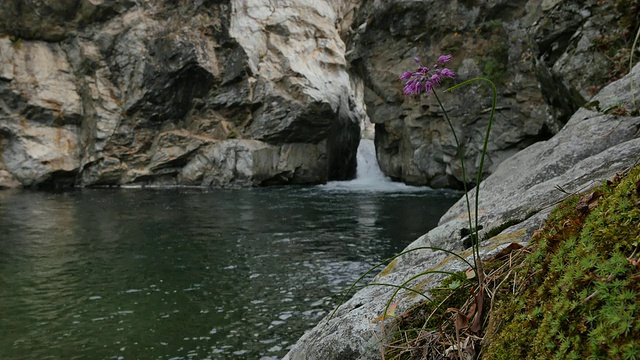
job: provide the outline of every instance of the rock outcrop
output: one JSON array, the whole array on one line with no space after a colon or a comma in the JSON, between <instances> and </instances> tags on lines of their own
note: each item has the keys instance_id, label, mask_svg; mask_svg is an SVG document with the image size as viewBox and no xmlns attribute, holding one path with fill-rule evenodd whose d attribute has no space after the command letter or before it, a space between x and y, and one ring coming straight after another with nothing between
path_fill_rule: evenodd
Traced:
<instances>
[{"instance_id":1,"label":"rock outcrop","mask_svg":"<svg viewBox=\"0 0 640 360\"><path fill-rule=\"evenodd\" d=\"M618 115L580 108L569 120L562 130L549 140L536 143L501 163L492 175L480 184L479 222L484 228L481 237L492 229L505 227L503 231L481 243L481 253L485 256L497 252L512 242L526 243L540 227L554 204L566 197L568 193L585 191L607 179L636 165L640 159L640 117L622 113ZM302 337L285 358L290 360L337 359L380 359L377 342L384 337L379 332L381 326L371 321L380 315L395 289L384 286L371 286L358 291L351 299L337 309L334 317L328 316ZM396 259L375 278L372 282L400 284L414 275L429 270L461 271L466 269L458 259L441 252L422 249L411 252ZM426 246L435 246L458 252L471 261L471 250L464 245L460 230L468 227L465 202L462 198L441 219L437 227L411 244L408 249ZM630 84L640 84L640 65L636 65L631 74L601 90L592 100L606 106L620 103L631 104L640 98L640 87ZM442 280L442 275L430 274L407 284L420 291L427 292ZM415 294L401 291L394 301L400 303L398 313L420 300ZM471 193L471 202L476 201Z\"/></svg>"},{"instance_id":2,"label":"rock outcrop","mask_svg":"<svg viewBox=\"0 0 640 360\"><path fill-rule=\"evenodd\" d=\"M628 68L628 49L639 24L637 19L638 9L627 8L614 2L530 0L450 1L423 0L409 1L376 1L364 2L356 14L347 54L353 72L362 79L366 87L365 100L370 120L376 124L376 144L379 163L384 173L394 179L412 184L436 187L461 187L463 177L455 142L436 100L432 96L418 100L404 96L398 74L415 68L414 57L421 57L425 66L431 66L441 54L453 54L453 61L447 65L458 73L457 82L483 76L495 81L498 91L497 112L489 145L489 151L484 176L492 173L500 162L524 148L538 141L547 139L559 131L573 113L593 96L597 90L620 74L622 64ZM490 91L485 84L479 83L441 96L463 145L468 175L475 178L491 101Z\"/></svg>"},{"instance_id":3,"label":"rock outcrop","mask_svg":"<svg viewBox=\"0 0 640 360\"><path fill-rule=\"evenodd\" d=\"M182 1L168 0L144 1L121 0L111 1L76 0L25 2L20 0L7 0L0 5L0 187L73 185L84 186L133 184L155 185L226 186L325 182L332 179L347 179L355 174L355 157L359 136L359 124L365 115L354 83L348 73L342 34L357 2L333 1L329 2L273 0Z\"/></svg>"},{"instance_id":4,"label":"rock outcrop","mask_svg":"<svg viewBox=\"0 0 640 360\"><path fill-rule=\"evenodd\" d=\"M413 57L422 56L426 63L443 53L454 54L452 65L460 80L486 75L498 84L498 109L484 175L492 173L500 162L531 144L555 135L576 109L588 101L607 80L624 73L619 60L628 55L629 29L638 28L637 8L622 8L615 2L538 0L442 1L280 0L212 0L96 1L92 0L32 1L7 0L0 5L0 187L59 185L98 186L128 184L209 186L314 183L351 178L355 173L355 155L359 137L358 124L368 115L376 127L375 138L379 163L385 175L410 184L460 188L463 176L454 141L435 99L409 99L402 95L398 74L414 67ZM444 95L444 100L464 147L469 176L475 174L490 100L488 89L479 84ZM202 159L221 165L223 158L210 159L212 145L248 164L270 147L279 166L261 165L255 178L236 168L230 172L244 175L206 182L218 170Z\"/></svg>"}]
</instances>

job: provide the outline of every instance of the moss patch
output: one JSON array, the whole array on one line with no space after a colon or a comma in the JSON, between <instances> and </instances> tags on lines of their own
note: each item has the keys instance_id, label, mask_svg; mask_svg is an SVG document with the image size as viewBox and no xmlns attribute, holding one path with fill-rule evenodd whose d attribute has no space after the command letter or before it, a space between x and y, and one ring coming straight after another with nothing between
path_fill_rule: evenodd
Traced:
<instances>
[{"instance_id":1,"label":"moss patch","mask_svg":"<svg viewBox=\"0 0 640 360\"><path fill-rule=\"evenodd\" d=\"M551 212L544 228L536 232L528 247L507 252L483 263L487 274L483 287L490 296L484 300L484 311L480 318L481 330L474 330L470 325L477 303L477 283L463 281L452 275L437 288L430 291L431 300L417 304L394 320L385 349L385 359L457 358L463 356L474 359L640 359L640 238L640 166L623 177L610 181L587 193L574 196L561 203ZM462 344L462 355L456 351L447 353L456 344ZM466 320L461 323L459 313L466 314Z\"/></svg>"},{"instance_id":2,"label":"moss patch","mask_svg":"<svg viewBox=\"0 0 640 360\"><path fill-rule=\"evenodd\" d=\"M545 227L534 237L530 255L526 259L514 278L527 281L511 282L497 293L497 305L492 314L492 324L498 324L485 339L488 343L484 350L483 359L640 359L640 266L637 262L640 239L640 201L638 195L640 183L640 168L636 168L621 180L603 185L589 193L572 197L561 204L552 212ZM512 288L521 289L513 294Z\"/></svg>"}]
</instances>

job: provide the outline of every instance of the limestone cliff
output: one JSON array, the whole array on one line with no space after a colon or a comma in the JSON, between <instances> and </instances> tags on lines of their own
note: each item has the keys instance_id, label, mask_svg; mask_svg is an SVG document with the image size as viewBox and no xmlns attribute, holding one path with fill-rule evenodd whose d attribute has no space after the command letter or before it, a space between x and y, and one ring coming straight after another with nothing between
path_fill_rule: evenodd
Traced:
<instances>
[{"instance_id":1,"label":"limestone cliff","mask_svg":"<svg viewBox=\"0 0 640 360\"><path fill-rule=\"evenodd\" d=\"M333 1L328 2L273 0L242 1L130 0L98 1L94 0L34 1L10 0L0 3L0 187L77 185L82 186L134 184L150 185L239 186L298 183L321 183L331 179L347 179L355 173L355 155L359 137L359 124L365 113L348 73L341 32L352 15L355 2Z\"/></svg>"}]
</instances>

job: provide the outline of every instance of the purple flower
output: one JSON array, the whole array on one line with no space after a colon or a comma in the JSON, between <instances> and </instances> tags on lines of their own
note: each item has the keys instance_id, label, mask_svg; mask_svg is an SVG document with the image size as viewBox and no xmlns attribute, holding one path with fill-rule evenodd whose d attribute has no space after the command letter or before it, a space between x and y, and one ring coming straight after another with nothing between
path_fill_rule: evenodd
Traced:
<instances>
[{"instance_id":1,"label":"purple flower","mask_svg":"<svg viewBox=\"0 0 640 360\"><path fill-rule=\"evenodd\" d=\"M449 54L450 55L442 55L438 58L438 62L443 64L450 61L452 58L453 57Z\"/></svg>"},{"instance_id":2,"label":"purple flower","mask_svg":"<svg viewBox=\"0 0 640 360\"><path fill-rule=\"evenodd\" d=\"M416 63L420 63L420 61L421 61L419 57L415 57L414 60Z\"/></svg>"},{"instance_id":3,"label":"purple flower","mask_svg":"<svg viewBox=\"0 0 640 360\"><path fill-rule=\"evenodd\" d=\"M419 94L422 90L423 86L421 82L417 80L413 79L415 80L409 80L406 84L404 88L404 92L406 95Z\"/></svg>"},{"instance_id":4,"label":"purple flower","mask_svg":"<svg viewBox=\"0 0 640 360\"><path fill-rule=\"evenodd\" d=\"M429 80L424 83L424 87L425 91L423 92L427 93L431 92L436 84L435 84L430 80Z\"/></svg>"},{"instance_id":5,"label":"purple flower","mask_svg":"<svg viewBox=\"0 0 640 360\"><path fill-rule=\"evenodd\" d=\"M399 76L399 80L407 80L403 89L404 94L409 95L418 95L422 93L428 94L446 78L453 79L455 78L455 73L451 70L447 68L439 69L437 62L431 69L425 66L419 65L415 71L406 71ZM438 58L438 63L446 63L452 59L452 55L443 55ZM420 58L417 57L413 59L418 63L420 63Z\"/></svg>"},{"instance_id":6,"label":"purple flower","mask_svg":"<svg viewBox=\"0 0 640 360\"><path fill-rule=\"evenodd\" d=\"M443 68L440 73L441 76L451 78L451 79L455 78L455 72L447 68Z\"/></svg>"},{"instance_id":7,"label":"purple flower","mask_svg":"<svg viewBox=\"0 0 640 360\"><path fill-rule=\"evenodd\" d=\"M402 75L401 74L399 78L403 80L407 80L411 78L413 75L413 73L408 71L406 73L405 71Z\"/></svg>"}]
</instances>

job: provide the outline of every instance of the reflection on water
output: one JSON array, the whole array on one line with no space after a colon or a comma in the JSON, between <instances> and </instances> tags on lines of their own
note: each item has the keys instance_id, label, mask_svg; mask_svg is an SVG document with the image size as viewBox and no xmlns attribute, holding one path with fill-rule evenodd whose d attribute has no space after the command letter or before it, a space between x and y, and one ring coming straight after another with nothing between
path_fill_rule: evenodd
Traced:
<instances>
[{"instance_id":1,"label":"reflection on water","mask_svg":"<svg viewBox=\"0 0 640 360\"><path fill-rule=\"evenodd\" d=\"M49 358L77 358L92 359L145 358L278 359L306 329L313 326L336 302L336 295L373 264L400 251L403 247L435 225L439 217L456 199L458 195L427 191L374 193L363 191L334 191L325 187L205 191L195 190L85 190L61 193L0 191L0 331L0 359Z\"/></svg>"}]
</instances>

